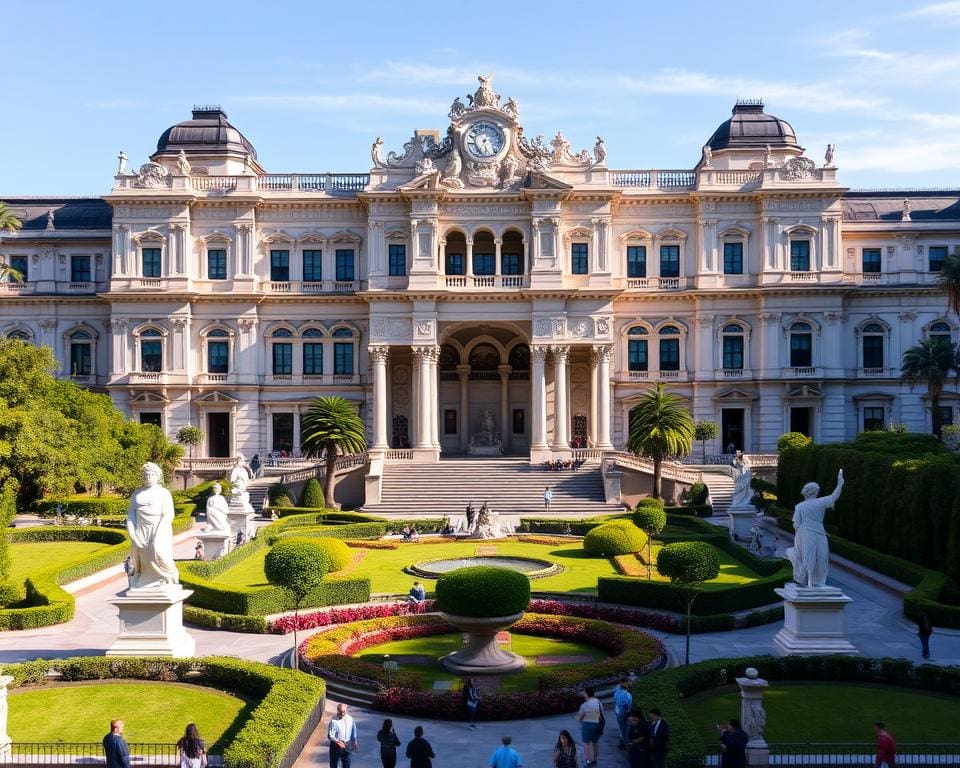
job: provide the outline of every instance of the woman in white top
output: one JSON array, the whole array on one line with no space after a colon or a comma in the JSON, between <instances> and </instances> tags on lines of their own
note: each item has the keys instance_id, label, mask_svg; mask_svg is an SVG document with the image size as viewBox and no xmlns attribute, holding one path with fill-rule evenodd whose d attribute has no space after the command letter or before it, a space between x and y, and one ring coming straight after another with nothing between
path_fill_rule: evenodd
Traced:
<instances>
[{"instance_id":1,"label":"woman in white top","mask_svg":"<svg viewBox=\"0 0 960 768\"><path fill-rule=\"evenodd\" d=\"M601 702L596 698L594 689L588 686L583 693L584 701L579 708L576 718L581 722L581 736L583 744L585 766L595 766L598 758L599 739L602 733L603 711Z\"/></svg>"}]
</instances>

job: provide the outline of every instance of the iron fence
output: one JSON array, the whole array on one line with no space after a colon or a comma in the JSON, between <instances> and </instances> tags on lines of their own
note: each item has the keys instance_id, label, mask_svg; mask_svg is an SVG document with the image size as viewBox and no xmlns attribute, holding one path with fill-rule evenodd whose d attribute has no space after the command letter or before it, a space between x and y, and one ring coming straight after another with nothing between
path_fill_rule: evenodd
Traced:
<instances>
[{"instance_id":1,"label":"iron fence","mask_svg":"<svg viewBox=\"0 0 960 768\"><path fill-rule=\"evenodd\" d=\"M825 743L800 742L769 744L769 766L802 766L806 768L849 768L875 765L876 749L874 743ZM896 768L925 768L931 766L938 768L960 768L960 743L901 743L897 745ZM707 759L706 764L716 766L721 764L720 757L722 753L718 752L716 757Z\"/></svg>"},{"instance_id":2,"label":"iron fence","mask_svg":"<svg viewBox=\"0 0 960 768\"><path fill-rule=\"evenodd\" d=\"M79 742L17 742L10 745L8 752L0 757L0 764L5 765L35 766L82 765L106 765L102 743L96 742L89 743ZM167 767L174 768L178 765L176 744L162 743L134 743L129 743L130 765ZM208 755L208 766L223 766L223 761L221 755Z\"/></svg>"}]
</instances>

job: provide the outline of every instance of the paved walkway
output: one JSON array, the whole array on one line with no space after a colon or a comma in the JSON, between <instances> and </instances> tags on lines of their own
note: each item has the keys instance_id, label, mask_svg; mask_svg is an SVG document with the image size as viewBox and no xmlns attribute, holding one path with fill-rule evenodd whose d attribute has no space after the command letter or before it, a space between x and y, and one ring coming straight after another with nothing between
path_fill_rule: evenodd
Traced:
<instances>
[{"instance_id":1,"label":"paved walkway","mask_svg":"<svg viewBox=\"0 0 960 768\"><path fill-rule=\"evenodd\" d=\"M552 749L560 729L567 728L578 738L576 723L570 715L505 723L480 723L475 731L462 724L394 717L397 733L406 744L414 726L421 723L438 756L435 766L485 766L502 735L509 734L527 766L549 766ZM76 617L66 625L0 633L0 664L38 658L59 658L77 655L102 655L115 638L118 627L116 609L107 601L125 589L126 579L114 568L112 577L76 591L77 603ZM921 662L915 626L902 617L900 596L889 586L880 586L873 580L834 566L828 583L841 587L853 599L845 613L850 641L864 654L873 657L902 657ZM198 655L229 655L278 664L290 653L292 637L244 634L192 628ZM693 661L724 656L774 653L772 639L780 627L779 623L741 630L692 636L691 655ZM384 717L383 713L353 709L362 736L356 767L379 765L375 735ZM960 665L960 631L937 629L931 641L932 663ZM616 721L610 716L599 759L604 768L626 768L624 753L616 748ZM296 766L328 765L324 720ZM673 664L682 662L685 637L653 632L663 639ZM194 539L190 533L176 537L175 554L184 559L192 556ZM790 536L781 532L778 555L790 544ZM658 702L639 701L646 709Z\"/></svg>"}]
</instances>

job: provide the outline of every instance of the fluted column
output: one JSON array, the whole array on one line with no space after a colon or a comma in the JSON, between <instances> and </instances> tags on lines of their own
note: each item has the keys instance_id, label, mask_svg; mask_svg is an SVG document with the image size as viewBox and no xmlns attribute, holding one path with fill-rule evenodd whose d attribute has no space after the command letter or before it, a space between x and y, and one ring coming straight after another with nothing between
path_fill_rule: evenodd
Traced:
<instances>
[{"instance_id":1,"label":"fluted column","mask_svg":"<svg viewBox=\"0 0 960 768\"><path fill-rule=\"evenodd\" d=\"M433 447L439 450L440 446L439 437L439 387L438 383L439 373L439 367L438 367L440 348L436 346L429 348L430 360L430 365L429 370L430 376L429 380L430 384L430 429L431 443Z\"/></svg>"},{"instance_id":2,"label":"fluted column","mask_svg":"<svg viewBox=\"0 0 960 768\"><path fill-rule=\"evenodd\" d=\"M384 345L373 345L368 347L368 353L373 365L374 401L374 450L385 450L389 447L387 435L387 380L386 366L389 356L389 347Z\"/></svg>"},{"instance_id":3,"label":"fluted column","mask_svg":"<svg viewBox=\"0 0 960 768\"><path fill-rule=\"evenodd\" d=\"M554 346L552 350L555 372L554 379L555 403L554 426L554 439L552 447L557 450L569 450L568 432L569 414L567 399L567 362L569 355L569 346Z\"/></svg>"},{"instance_id":4,"label":"fluted column","mask_svg":"<svg viewBox=\"0 0 960 768\"><path fill-rule=\"evenodd\" d=\"M605 345L594 348L597 354L597 408L598 416L597 439L597 447L601 449L612 449L610 422L611 411L610 402L610 363L613 351L612 345Z\"/></svg>"},{"instance_id":5,"label":"fluted column","mask_svg":"<svg viewBox=\"0 0 960 768\"><path fill-rule=\"evenodd\" d=\"M458 365L457 370L459 378L459 447L461 451L465 451L469 448L470 430L469 405L469 385L470 365Z\"/></svg>"},{"instance_id":6,"label":"fluted column","mask_svg":"<svg viewBox=\"0 0 960 768\"><path fill-rule=\"evenodd\" d=\"M431 420L431 387L430 382L431 368L429 347L412 347L412 354L418 371L417 384L417 398L418 402L417 425L415 448L432 449Z\"/></svg>"},{"instance_id":7,"label":"fluted column","mask_svg":"<svg viewBox=\"0 0 960 768\"><path fill-rule=\"evenodd\" d=\"M510 365L502 365L497 368L500 376L500 429L501 441L504 451L509 450L510 436L511 430L508 425L509 413L509 381L512 368Z\"/></svg>"},{"instance_id":8,"label":"fluted column","mask_svg":"<svg viewBox=\"0 0 960 768\"><path fill-rule=\"evenodd\" d=\"M532 387L532 395L531 399L532 415L531 448L536 449L547 449L546 434L546 394L545 367L548 348L541 346L533 346L531 349L532 369L531 383Z\"/></svg>"},{"instance_id":9,"label":"fluted column","mask_svg":"<svg viewBox=\"0 0 960 768\"><path fill-rule=\"evenodd\" d=\"M597 422L598 414L598 385L597 381L598 371L598 357L597 348L593 347L590 351L590 408L588 424L588 438L590 447L595 447L598 440Z\"/></svg>"}]
</instances>

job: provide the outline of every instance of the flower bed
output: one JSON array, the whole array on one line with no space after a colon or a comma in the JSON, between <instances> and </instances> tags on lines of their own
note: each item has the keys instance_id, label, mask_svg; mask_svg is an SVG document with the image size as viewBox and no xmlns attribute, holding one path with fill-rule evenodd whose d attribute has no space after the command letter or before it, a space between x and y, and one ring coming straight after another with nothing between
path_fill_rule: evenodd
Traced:
<instances>
[{"instance_id":1,"label":"flower bed","mask_svg":"<svg viewBox=\"0 0 960 768\"><path fill-rule=\"evenodd\" d=\"M298 616L283 616L268 623L268 631L273 634L285 634L293 631L294 627L301 630L342 624L370 619L397 616L419 615L432 612L434 608L434 600L417 603L407 601L388 603L374 603L347 608L336 608L302 613Z\"/></svg>"}]
</instances>

